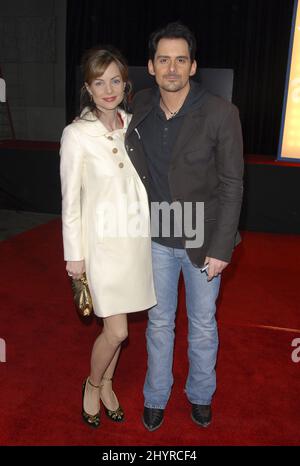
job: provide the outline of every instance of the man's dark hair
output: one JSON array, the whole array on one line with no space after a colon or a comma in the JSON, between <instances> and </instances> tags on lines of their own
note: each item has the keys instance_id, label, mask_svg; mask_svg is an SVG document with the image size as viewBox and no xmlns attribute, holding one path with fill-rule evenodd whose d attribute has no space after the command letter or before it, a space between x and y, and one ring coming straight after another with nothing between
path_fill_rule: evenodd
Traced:
<instances>
[{"instance_id":1,"label":"man's dark hair","mask_svg":"<svg viewBox=\"0 0 300 466\"><path fill-rule=\"evenodd\" d=\"M183 39L187 41L191 60L193 62L195 58L196 48L196 40L194 35L188 27L178 21L167 24L166 26L155 31L150 35L148 46L149 52L149 58L153 61L157 49L158 43L161 39Z\"/></svg>"}]
</instances>

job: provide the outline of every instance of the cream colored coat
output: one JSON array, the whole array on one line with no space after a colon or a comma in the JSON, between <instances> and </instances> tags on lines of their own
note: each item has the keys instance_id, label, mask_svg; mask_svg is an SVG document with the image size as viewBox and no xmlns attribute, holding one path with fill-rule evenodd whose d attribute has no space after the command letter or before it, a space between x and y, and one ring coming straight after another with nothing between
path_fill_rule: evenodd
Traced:
<instances>
[{"instance_id":1,"label":"cream colored coat","mask_svg":"<svg viewBox=\"0 0 300 466\"><path fill-rule=\"evenodd\" d=\"M95 119L91 113L66 127L63 132L60 152L61 158L62 212L64 255L65 261L74 261L85 260L86 273L93 301L95 314L102 317L145 310L156 304L152 273L149 209L146 191L126 152L124 144L124 136L130 120L130 115L120 110L124 125L123 129L109 132L100 121Z\"/></svg>"}]
</instances>

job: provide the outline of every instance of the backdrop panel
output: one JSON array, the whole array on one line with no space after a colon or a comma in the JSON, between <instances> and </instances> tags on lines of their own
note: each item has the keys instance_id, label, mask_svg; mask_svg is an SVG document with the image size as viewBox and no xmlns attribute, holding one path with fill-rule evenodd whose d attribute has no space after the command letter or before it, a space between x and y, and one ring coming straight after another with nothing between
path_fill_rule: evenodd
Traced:
<instances>
[{"instance_id":1,"label":"backdrop panel","mask_svg":"<svg viewBox=\"0 0 300 466\"><path fill-rule=\"evenodd\" d=\"M36 143L25 143L22 147L6 148L1 143L0 150L0 161L1 165L0 178L0 209L12 209L59 214L61 213L61 197L59 171L59 146L54 144L50 147ZM285 166L283 162L265 163L255 163L255 157L245 165L245 189L240 224L241 229L246 230L285 233L300 233L300 209L298 187L300 183L300 166Z\"/></svg>"},{"instance_id":2,"label":"backdrop panel","mask_svg":"<svg viewBox=\"0 0 300 466\"><path fill-rule=\"evenodd\" d=\"M237 105L240 111L244 135L245 153L254 154L268 154L272 156L277 153L279 138L281 116L293 10L293 0L216 0L174 0L170 3L152 0L144 0L139 8L133 0L108 2L96 0L69 0L67 10L67 39L66 50L67 72L66 86L67 106L67 122L72 121L76 112L76 68L80 63L80 58L85 49L100 43L111 43L122 50L127 58L130 66L146 66L148 57L147 46L149 33L170 21L180 20L188 25L194 32L198 43L197 60L199 68L225 68L234 70L233 102Z\"/></svg>"}]
</instances>

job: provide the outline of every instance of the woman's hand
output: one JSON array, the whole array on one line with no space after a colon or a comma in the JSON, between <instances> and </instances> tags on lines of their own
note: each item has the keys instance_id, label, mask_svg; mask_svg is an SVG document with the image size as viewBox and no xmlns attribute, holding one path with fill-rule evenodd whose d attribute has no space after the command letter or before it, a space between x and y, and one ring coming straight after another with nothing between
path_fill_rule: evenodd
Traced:
<instances>
[{"instance_id":1,"label":"woman's hand","mask_svg":"<svg viewBox=\"0 0 300 466\"><path fill-rule=\"evenodd\" d=\"M79 279L85 271L85 261L83 260L79 261L67 261L66 265L66 269L68 273L68 275L75 279Z\"/></svg>"}]
</instances>

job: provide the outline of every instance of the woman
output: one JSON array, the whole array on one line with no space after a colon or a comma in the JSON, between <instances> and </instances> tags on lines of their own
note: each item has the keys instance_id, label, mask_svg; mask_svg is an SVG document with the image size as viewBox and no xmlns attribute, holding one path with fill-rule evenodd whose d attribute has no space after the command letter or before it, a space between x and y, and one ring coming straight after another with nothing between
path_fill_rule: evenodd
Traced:
<instances>
[{"instance_id":1,"label":"woman","mask_svg":"<svg viewBox=\"0 0 300 466\"><path fill-rule=\"evenodd\" d=\"M109 418L117 422L124 420L124 413L112 388L112 380L123 340L127 338L127 313L145 310L156 304L152 275L149 211L146 191L125 150L124 137L131 116L123 109L129 89L127 65L120 52L111 47L90 49L83 57L82 68L85 83L82 90L82 110L79 118L64 129L61 142L62 211L64 254L68 274L77 280L86 271L95 314L103 319L103 330L96 340L92 349L90 373L83 385L82 400L82 416L84 421L92 427L98 427L100 423L100 399Z\"/></svg>"}]
</instances>

